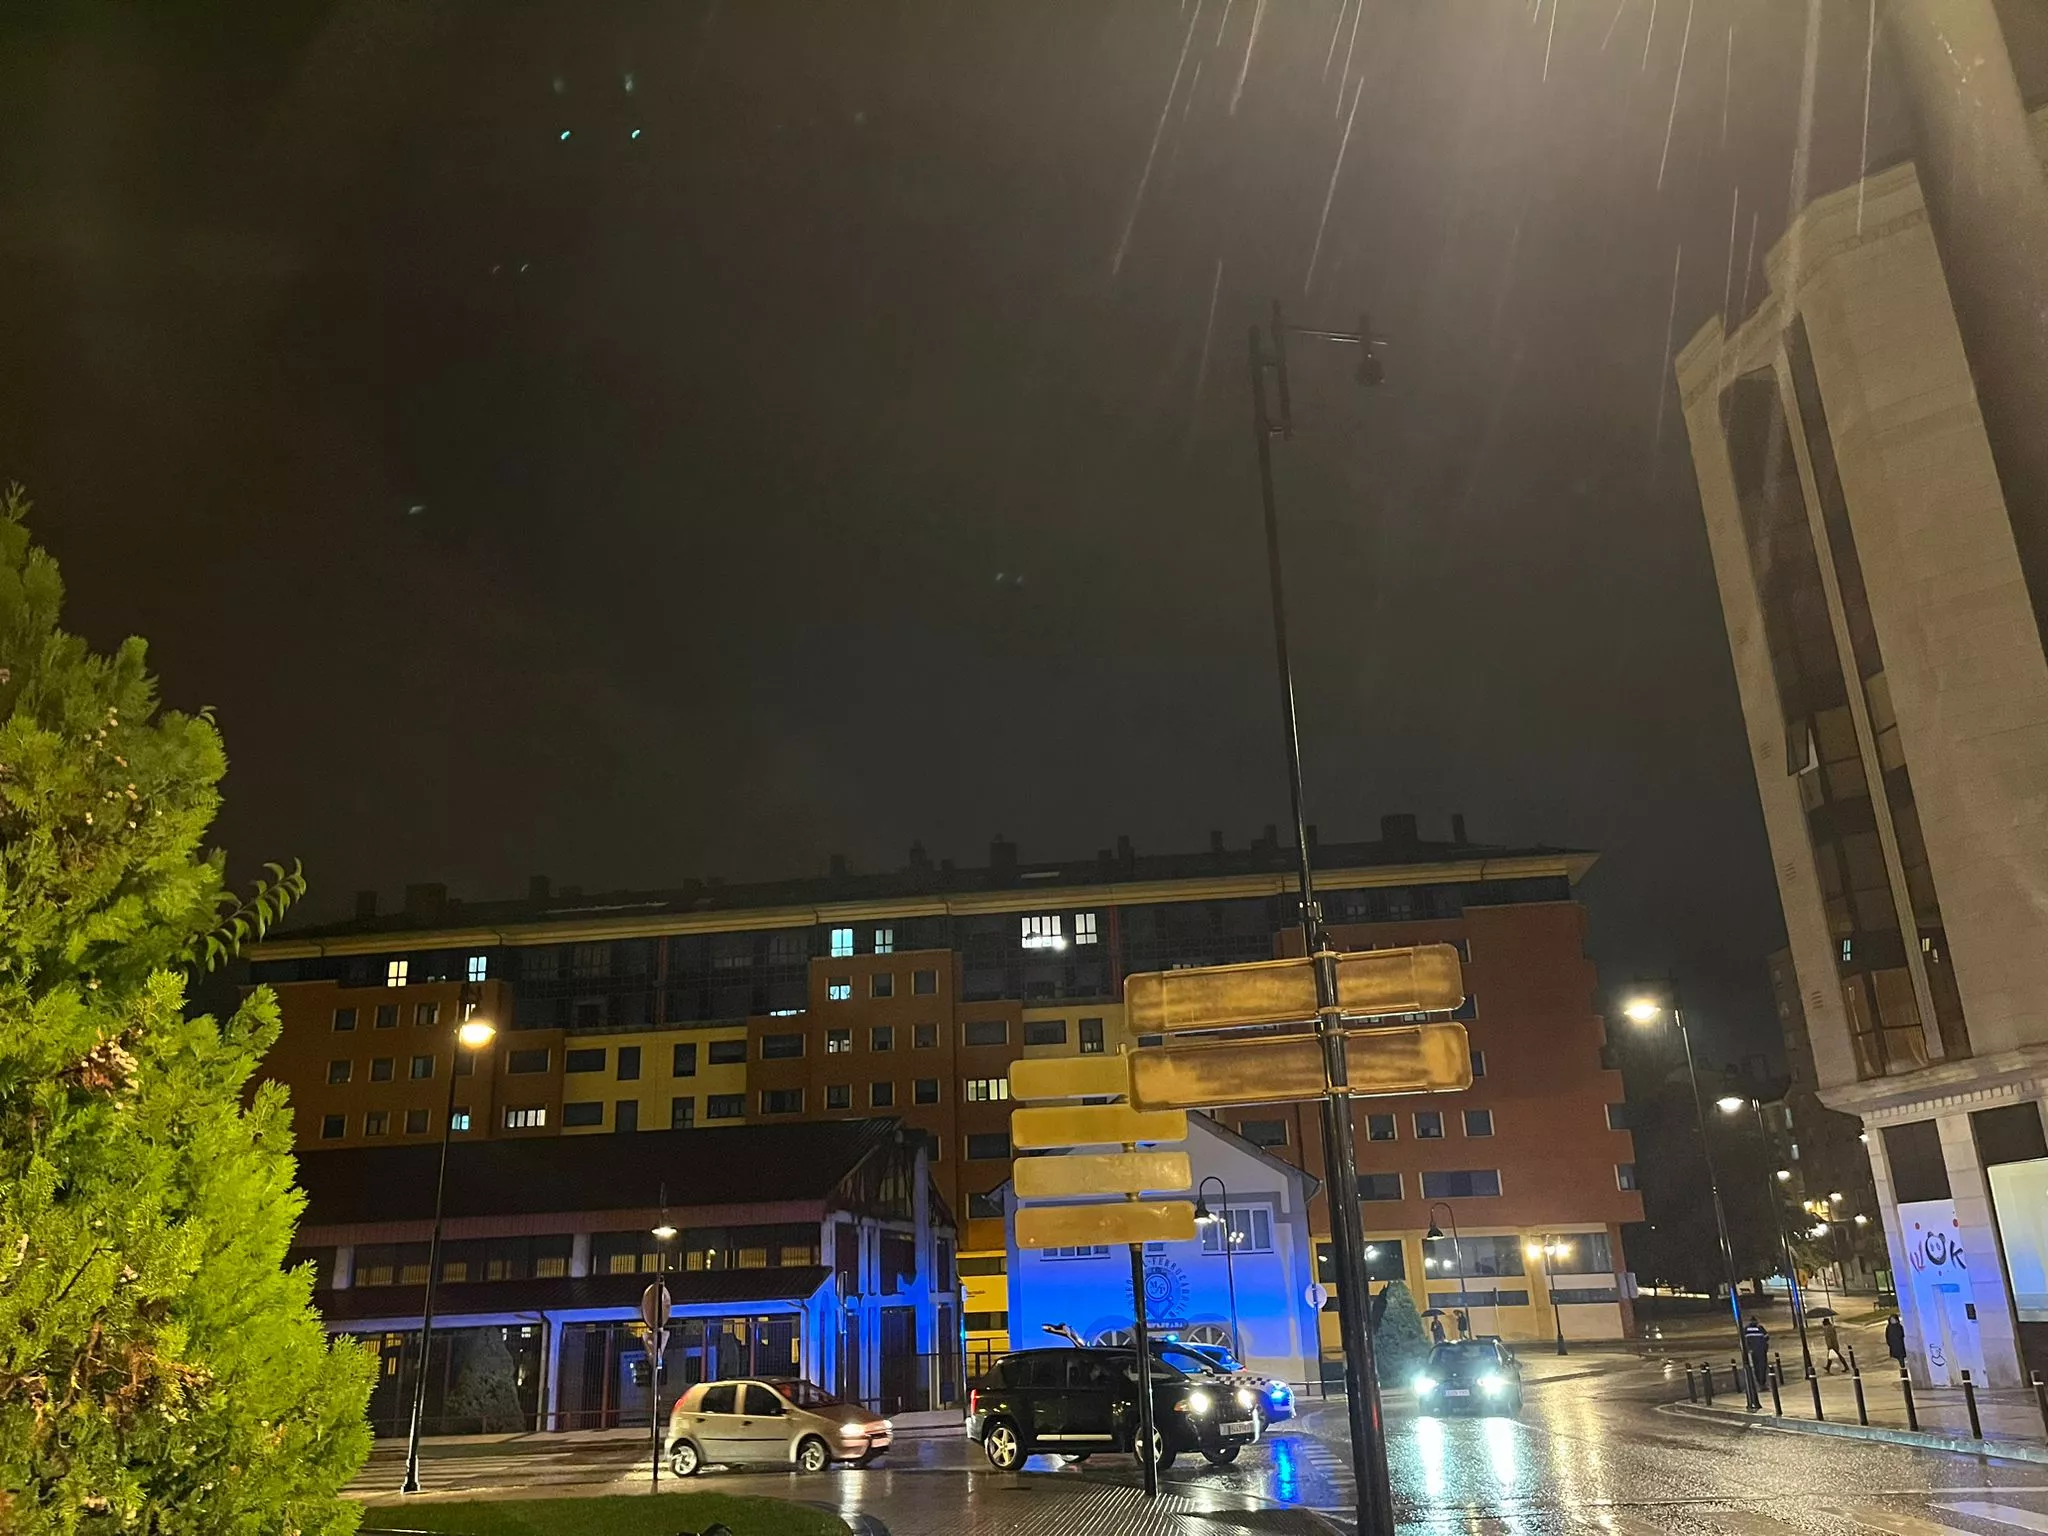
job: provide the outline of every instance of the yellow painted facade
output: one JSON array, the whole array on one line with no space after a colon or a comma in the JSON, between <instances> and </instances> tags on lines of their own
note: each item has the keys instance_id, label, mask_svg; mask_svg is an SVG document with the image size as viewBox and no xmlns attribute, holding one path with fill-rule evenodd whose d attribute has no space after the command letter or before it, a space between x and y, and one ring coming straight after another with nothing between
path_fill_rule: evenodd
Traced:
<instances>
[{"instance_id":1,"label":"yellow painted facade","mask_svg":"<svg viewBox=\"0 0 2048 1536\"><path fill-rule=\"evenodd\" d=\"M677 1104L687 1100L691 1126L733 1122L735 1117L708 1119L709 1101L714 1095L737 1099L744 1109L747 1089L746 1028L744 1021L720 1026L577 1034L564 1047L562 1080L562 1134L588 1134L619 1131L620 1105L632 1104L636 1130L667 1130L677 1125ZM711 1062L711 1045L722 1042L736 1059L722 1063ZM634 1065L638 1075L622 1078L622 1051ZM684 1061L692 1070L678 1075L677 1046L686 1047Z\"/></svg>"}]
</instances>

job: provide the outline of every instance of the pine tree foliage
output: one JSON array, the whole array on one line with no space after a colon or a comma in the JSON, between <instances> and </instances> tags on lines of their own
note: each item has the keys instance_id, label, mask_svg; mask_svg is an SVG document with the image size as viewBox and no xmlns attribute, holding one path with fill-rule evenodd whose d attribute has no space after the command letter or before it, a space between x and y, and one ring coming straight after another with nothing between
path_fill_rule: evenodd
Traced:
<instances>
[{"instance_id":1,"label":"pine tree foliage","mask_svg":"<svg viewBox=\"0 0 2048 1536\"><path fill-rule=\"evenodd\" d=\"M101 656L58 627L62 588L54 560L31 543L19 490L0 494L0 1533L346 1534L358 1516L337 1494L366 1458L370 1358L354 1343L329 1344L311 1306L311 1269L282 1267L304 1199L295 1187L288 1102L277 1084L246 1088L279 1023L273 997L259 989L227 1020L185 1016L187 974L220 961L274 920L304 888L298 871L278 868L246 898L226 890L222 856L200 850L217 808L226 756L211 718L160 710L140 639Z\"/></svg>"},{"instance_id":2,"label":"pine tree foliage","mask_svg":"<svg viewBox=\"0 0 2048 1536\"><path fill-rule=\"evenodd\" d=\"M461 1363L443 1415L453 1431L487 1433L510 1432L528 1427L527 1416L518 1396L516 1366L499 1328L467 1329L461 1337Z\"/></svg>"},{"instance_id":3,"label":"pine tree foliage","mask_svg":"<svg viewBox=\"0 0 2048 1536\"><path fill-rule=\"evenodd\" d=\"M1375 1360L1379 1377L1384 1385L1405 1385L1429 1355L1430 1344L1412 1295L1404 1281L1396 1279L1386 1285L1387 1303L1381 1323L1374 1335Z\"/></svg>"}]
</instances>

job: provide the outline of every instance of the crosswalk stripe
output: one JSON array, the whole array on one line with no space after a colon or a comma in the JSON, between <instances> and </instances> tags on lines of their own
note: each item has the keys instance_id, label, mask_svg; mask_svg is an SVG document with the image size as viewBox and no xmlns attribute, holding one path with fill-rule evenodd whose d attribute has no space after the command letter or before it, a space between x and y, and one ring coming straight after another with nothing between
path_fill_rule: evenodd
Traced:
<instances>
[{"instance_id":1,"label":"crosswalk stripe","mask_svg":"<svg viewBox=\"0 0 2048 1536\"><path fill-rule=\"evenodd\" d=\"M1964 1501L1936 1506L1948 1512L1968 1516L2039 1533L2048 1533L2048 1516L2006 1505L1981 1501Z\"/></svg>"},{"instance_id":2,"label":"crosswalk stripe","mask_svg":"<svg viewBox=\"0 0 2048 1536\"><path fill-rule=\"evenodd\" d=\"M1827 1509L1828 1513L1839 1515L1868 1528L1889 1533L1893 1536L1971 1536L1971 1534L1914 1515L1868 1506L1857 1505Z\"/></svg>"}]
</instances>

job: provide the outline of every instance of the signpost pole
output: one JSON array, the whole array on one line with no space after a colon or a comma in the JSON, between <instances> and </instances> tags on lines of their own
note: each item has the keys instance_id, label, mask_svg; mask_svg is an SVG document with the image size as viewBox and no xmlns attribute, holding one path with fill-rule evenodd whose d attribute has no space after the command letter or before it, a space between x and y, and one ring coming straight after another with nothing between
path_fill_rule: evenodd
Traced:
<instances>
[{"instance_id":1,"label":"signpost pole","mask_svg":"<svg viewBox=\"0 0 2048 1536\"><path fill-rule=\"evenodd\" d=\"M640 1310L646 1333L650 1404L651 1492L658 1494L662 1436L659 1409L660 1394L659 1385L661 1363L671 1309L671 1298L663 1278L659 1277L643 1291Z\"/></svg>"},{"instance_id":2,"label":"signpost pole","mask_svg":"<svg viewBox=\"0 0 2048 1536\"><path fill-rule=\"evenodd\" d=\"M1149 1500L1158 1498L1158 1470L1155 1459L1155 1420L1150 1363L1150 1337L1146 1298L1146 1282L1143 1243L1132 1243L1129 1247L1134 1307L1134 1336L1136 1384L1138 1411L1138 1436L1137 1457L1142 1470L1144 1493Z\"/></svg>"}]
</instances>

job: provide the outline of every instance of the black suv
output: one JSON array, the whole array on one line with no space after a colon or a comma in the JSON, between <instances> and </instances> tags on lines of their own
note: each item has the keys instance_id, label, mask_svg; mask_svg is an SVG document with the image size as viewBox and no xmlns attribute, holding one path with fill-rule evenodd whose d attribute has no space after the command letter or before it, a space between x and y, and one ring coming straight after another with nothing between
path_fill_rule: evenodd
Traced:
<instances>
[{"instance_id":1,"label":"black suv","mask_svg":"<svg viewBox=\"0 0 2048 1536\"><path fill-rule=\"evenodd\" d=\"M999 1359L969 1395L968 1437L981 1443L991 1464L1002 1471L1018 1468L1032 1453L1058 1454L1077 1462L1098 1451L1135 1451L1138 1431L1137 1376L1132 1350L1111 1348L1051 1348L1013 1353ZM1199 1451L1214 1465L1228 1464L1255 1434L1254 1399L1248 1390L1198 1380L1155 1358L1151 1371L1158 1464L1164 1469L1182 1451Z\"/></svg>"},{"instance_id":2,"label":"black suv","mask_svg":"<svg viewBox=\"0 0 2048 1536\"><path fill-rule=\"evenodd\" d=\"M1418 1408L1424 1414L1441 1415L1459 1413L1486 1415L1519 1415L1522 1404L1522 1383L1519 1365L1510 1348L1495 1338L1474 1338L1435 1345L1426 1364L1413 1380Z\"/></svg>"}]
</instances>

